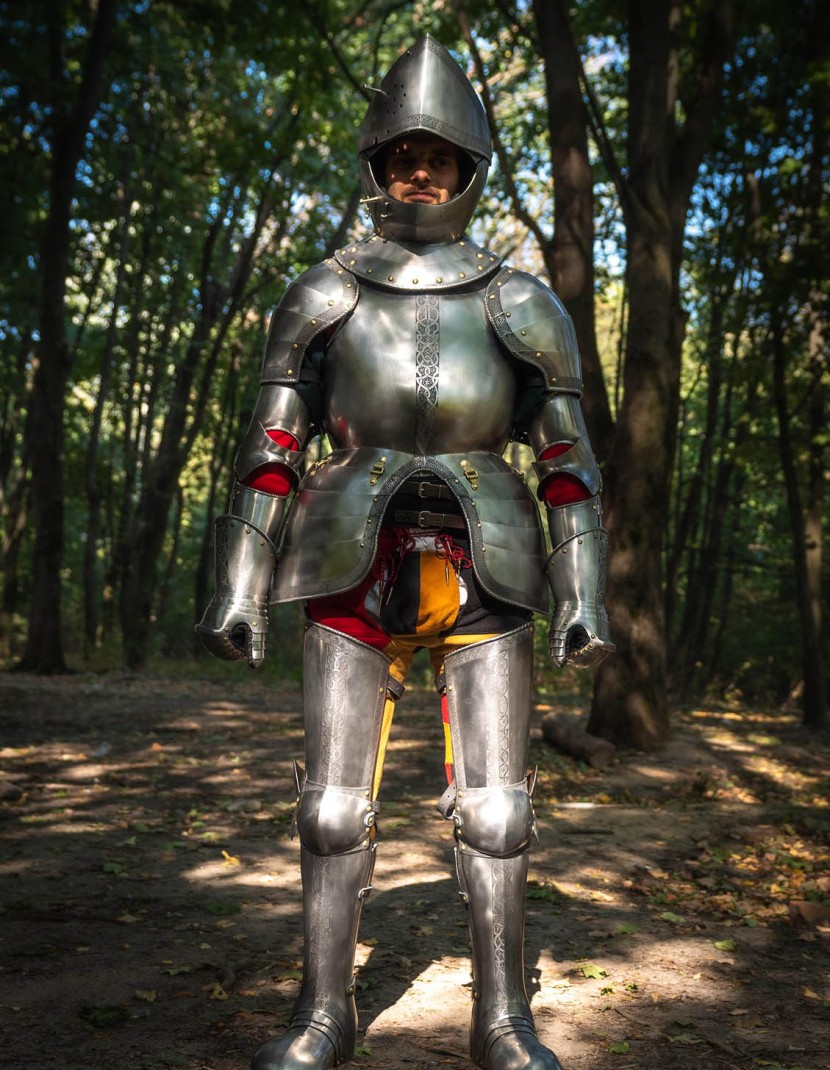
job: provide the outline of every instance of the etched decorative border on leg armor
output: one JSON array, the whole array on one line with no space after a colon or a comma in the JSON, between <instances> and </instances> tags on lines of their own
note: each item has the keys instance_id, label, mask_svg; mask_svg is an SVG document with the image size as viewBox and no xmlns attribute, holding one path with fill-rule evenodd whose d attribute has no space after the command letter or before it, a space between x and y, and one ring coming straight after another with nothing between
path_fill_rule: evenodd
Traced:
<instances>
[{"instance_id":1,"label":"etched decorative border on leg armor","mask_svg":"<svg viewBox=\"0 0 830 1070\"><path fill-rule=\"evenodd\" d=\"M456 803L446 808L455 821L457 866L461 896L467 907L473 954L473 1007L470 1035L471 1056L485 1070L563 1070L554 1054L538 1040L525 987L523 951L528 850L534 823L528 784L527 761L532 692L532 626L527 625L508 634L454 651L444 661L456 783Z\"/></svg>"},{"instance_id":2,"label":"etched decorative border on leg armor","mask_svg":"<svg viewBox=\"0 0 830 1070\"><path fill-rule=\"evenodd\" d=\"M353 977L355 947L362 904L369 891L375 855L374 822L377 805L371 796L389 678L389 659L377 651L330 628L315 624L305 633L305 703L306 761L297 809L297 828L300 836L304 913L304 979L288 1032L264 1045L254 1057L251 1070L328 1070L349 1058L353 1052L357 1025Z\"/></svg>"}]
</instances>

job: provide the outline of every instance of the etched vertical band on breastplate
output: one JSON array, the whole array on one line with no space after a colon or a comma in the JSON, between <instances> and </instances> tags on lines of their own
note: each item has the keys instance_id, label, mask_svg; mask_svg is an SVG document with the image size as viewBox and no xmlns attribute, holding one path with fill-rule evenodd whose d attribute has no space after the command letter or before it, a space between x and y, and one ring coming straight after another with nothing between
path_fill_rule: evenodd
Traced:
<instances>
[{"instance_id":1,"label":"etched vertical band on breastplate","mask_svg":"<svg viewBox=\"0 0 830 1070\"><path fill-rule=\"evenodd\" d=\"M418 294L416 300L415 373L416 379L415 453L419 455L428 455L434 453L437 427L440 333L439 297L435 294Z\"/></svg>"}]
</instances>

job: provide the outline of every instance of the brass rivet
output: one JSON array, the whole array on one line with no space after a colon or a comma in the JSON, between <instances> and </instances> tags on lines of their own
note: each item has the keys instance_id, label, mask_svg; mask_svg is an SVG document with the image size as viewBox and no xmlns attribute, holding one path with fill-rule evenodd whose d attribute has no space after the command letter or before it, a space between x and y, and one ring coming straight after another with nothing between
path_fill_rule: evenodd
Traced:
<instances>
[{"instance_id":1,"label":"brass rivet","mask_svg":"<svg viewBox=\"0 0 830 1070\"><path fill-rule=\"evenodd\" d=\"M466 277L465 273L464 272L460 272L459 274L459 278L461 279L465 279Z\"/></svg>"},{"instance_id":2,"label":"brass rivet","mask_svg":"<svg viewBox=\"0 0 830 1070\"><path fill-rule=\"evenodd\" d=\"M335 303L334 300L329 300L328 302L328 306L330 307L334 306Z\"/></svg>"},{"instance_id":3,"label":"brass rivet","mask_svg":"<svg viewBox=\"0 0 830 1070\"><path fill-rule=\"evenodd\" d=\"M353 265L357 262L353 259L350 260L350 265Z\"/></svg>"},{"instance_id":4,"label":"brass rivet","mask_svg":"<svg viewBox=\"0 0 830 1070\"><path fill-rule=\"evenodd\" d=\"M527 332L523 328L520 332L520 333L522 336L526 336Z\"/></svg>"},{"instance_id":5,"label":"brass rivet","mask_svg":"<svg viewBox=\"0 0 830 1070\"><path fill-rule=\"evenodd\" d=\"M412 284L417 285L419 281L418 278L413 278L412 280Z\"/></svg>"},{"instance_id":6,"label":"brass rivet","mask_svg":"<svg viewBox=\"0 0 830 1070\"><path fill-rule=\"evenodd\" d=\"M367 270L367 274L371 274L373 271L373 269L371 267L366 269Z\"/></svg>"},{"instance_id":7,"label":"brass rivet","mask_svg":"<svg viewBox=\"0 0 830 1070\"><path fill-rule=\"evenodd\" d=\"M441 283L443 282L443 278L440 276L436 277L436 283Z\"/></svg>"},{"instance_id":8,"label":"brass rivet","mask_svg":"<svg viewBox=\"0 0 830 1070\"><path fill-rule=\"evenodd\" d=\"M296 349L295 350L299 348L299 346L296 342L292 345L292 349Z\"/></svg>"},{"instance_id":9,"label":"brass rivet","mask_svg":"<svg viewBox=\"0 0 830 1070\"><path fill-rule=\"evenodd\" d=\"M458 244L462 247L464 247L466 243L463 241L462 241Z\"/></svg>"},{"instance_id":10,"label":"brass rivet","mask_svg":"<svg viewBox=\"0 0 830 1070\"><path fill-rule=\"evenodd\" d=\"M317 320L315 319L313 319L310 321L312 325L316 325L317 324Z\"/></svg>"},{"instance_id":11,"label":"brass rivet","mask_svg":"<svg viewBox=\"0 0 830 1070\"><path fill-rule=\"evenodd\" d=\"M392 282L394 282L394 277L393 275L389 275L387 278L387 281Z\"/></svg>"},{"instance_id":12,"label":"brass rivet","mask_svg":"<svg viewBox=\"0 0 830 1070\"><path fill-rule=\"evenodd\" d=\"M491 293L488 295L490 300L496 299L495 298L495 293Z\"/></svg>"},{"instance_id":13,"label":"brass rivet","mask_svg":"<svg viewBox=\"0 0 830 1070\"><path fill-rule=\"evenodd\" d=\"M477 255L477 259L483 259L483 253L479 252Z\"/></svg>"},{"instance_id":14,"label":"brass rivet","mask_svg":"<svg viewBox=\"0 0 830 1070\"><path fill-rule=\"evenodd\" d=\"M541 358L542 357L542 353L540 352L536 352L535 355L537 358Z\"/></svg>"},{"instance_id":15,"label":"brass rivet","mask_svg":"<svg viewBox=\"0 0 830 1070\"><path fill-rule=\"evenodd\" d=\"M294 373L293 369L289 369L291 368L287 369L287 374L290 375L294 374Z\"/></svg>"},{"instance_id":16,"label":"brass rivet","mask_svg":"<svg viewBox=\"0 0 830 1070\"><path fill-rule=\"evenodd\" d=\"M478 265L477 269L478 271L482 271L483 270L483 266L482 265Z\"/></svg>"},{"instance_id":17,"label":"brass rivet","mask_svg":"<svg viewBox=\"0 0 830 1070\"><path fill-rule=\"evenodd\" d=\"M505 314L506 317L509 318L511 317L512 313L509 311L508 310Z\"/></svg>"}]
</instances>

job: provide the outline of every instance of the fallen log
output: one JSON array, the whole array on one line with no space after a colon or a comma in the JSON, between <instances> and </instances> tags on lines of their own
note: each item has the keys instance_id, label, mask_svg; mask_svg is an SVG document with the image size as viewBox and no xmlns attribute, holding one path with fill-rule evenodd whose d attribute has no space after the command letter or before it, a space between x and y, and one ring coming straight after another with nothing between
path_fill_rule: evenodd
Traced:
<instances>
[{"instance_id":1,"label":"fallen log","mask_svg":"<svg viewBox=\"0 0 830 1070\"><path fill-rule=\"evenodd\" d=\"M616 753L616 747L608 741L589 734L572 718L555 713L549 713L542 719L542 733L546 742L559 751L586 763L593 768L603 768L610 764Z\"/></svg>"}]
</instances>

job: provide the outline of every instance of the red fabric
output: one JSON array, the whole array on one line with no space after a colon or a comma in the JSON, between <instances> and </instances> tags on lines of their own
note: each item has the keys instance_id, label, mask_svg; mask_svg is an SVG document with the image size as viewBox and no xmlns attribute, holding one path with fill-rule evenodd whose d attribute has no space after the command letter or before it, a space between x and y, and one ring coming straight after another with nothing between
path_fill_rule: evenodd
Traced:
<instances>
[{"instance_id":1,"label":"red fabric","mask_svg":"<svg viewBox=\"0 0 830 1070\"><path fill-rule=\"evenodd\" d=\"M312 621L329 627L380 650L384 649L390 641L390 636L382 630L376 620L366 612L364 601L370 589L379 578L388 578L395 552L399 541L395 531L384 531L379 534L378 550L373 567L363 582L353 589L331 596L312 599L307 604L307 614Z\"/></svg>"},{"instance_id":2,"label":"red fabric","mask_svg":"<svg viewBox=\"0 0 830 1070\"><path fill-rule=\"evenodd\" d=\"M283 463L271 462L260 466L247 476L242 482L251 489L278 496L287 496L296 485L297 475ZM267 430L268 437L278 445L294 450L299 448L298 440L290 433L280 430Z\"/></svg>"},{"instance_id":3,"label":"red fabric","mask_svg":"<svg viewBox=\"0 0 830 1070\"><path fill-rule=\"evenodd\" d=\"M580 479L568 473L556 473L546 478L539 488L538 495L549 508L571 504L587 500L593 496ZM540 461L547 460L562 455L572 448L572 443L560 443L547 447L539 457Z\"/></svg>"}]
</instances>

